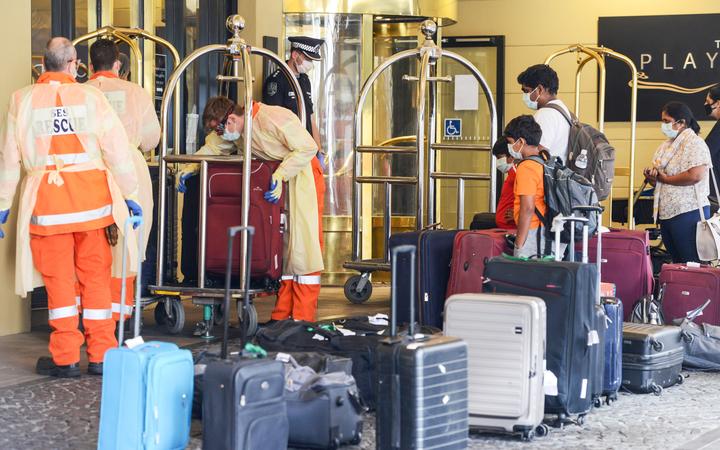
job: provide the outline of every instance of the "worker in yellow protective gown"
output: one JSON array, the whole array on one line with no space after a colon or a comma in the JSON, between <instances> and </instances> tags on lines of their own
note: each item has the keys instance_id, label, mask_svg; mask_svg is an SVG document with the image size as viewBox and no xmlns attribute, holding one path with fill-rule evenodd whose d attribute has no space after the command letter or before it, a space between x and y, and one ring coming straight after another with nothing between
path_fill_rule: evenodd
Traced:
<instances>
[{"instance_id":1,"label":"worker in yellow protective gown","mask_svg":"<svg viewBox=\"0 0 720 450\"><path fill-rule=\"evenodd\" d=\"M282 194L283 182L288 182L289 196L289 234L284 251L284 265L281 285L276 306L271 316L272 320L283 320L291 317L296 320L314 321L316 317L318 296L320 291L320 273L323 269L321 221L325 187L320 163L316 157L317 145L295 114L286 108L253 102L252 152L255 157L266 160L283 161L273 175L270 189L265 195L266 200L276 203ZM242 135L244 128L244 109L225 97L214 97L207 102L203 116L205 128L212 131L206 137L205 145L195 154L218 155L230 155L243 146ZM186 166L178 175L178 190L184 193L186 179L198 172L198 164Z\"/></svg>"},{"instance_id":2,"label":"worker in yellow protective gown","mask_svg":"<svg viewBox=\"0 0 720 450\"><path fill-rule=\"evenodd\" d=\"M53 38L48 42L44 57L45 72L35 84L16 91L11 96L6 125L0 138L0 223L5 223L24 169L18 212L15 292L22 296L45 283L48 294L48 316L52 331L49 344L51 358L43 357L38 360L37 373L61 377L76 377L80 375L80 347L86 340L90 374L101 375L104 352L116 344L110 297L111 254L105 228L112 223L123 224L130 214L143 215L137 198L138 185L124 128L106 98L95 88L75 83L78 61L74 46L65 38ZM138 263L135 233L129 233L125 240L128 248L130 269L135 271ZM76 276L85 294L81 305L76 305L75 288ZM82 306L85 335L78 329L78 306Z\"/></svg>"},{"instance_id":3,"label":"worker in yellow protective gown","mask_svg":"<svg viewBox=\"0 0 720 450\"><path fill-rule=\"evenodd\" d=\"M90 48L90 65L93 75L87 83L103 92L120 119L126 131L131 149L132 160L137 175L139 186L138 194L140 206L144 212L143 243L140 261L144 260L147 243L152 226L153 214L153 195L151 178L146 160L142 153L151 151L158 145L161 134L160 124L155 111L153 101L149 94L137 84L120 79L118 74L121 64L117 45L110 39L98 39ZM113 318L119 321L121 289L121 279L113 277L111 281L112 304ZM131 274L126 280L126 290L125 309L126 319L132 314L135 276ZM114 245L113 250L113 263L120 266L122 259L122 245Z\"/></svg>"}]
</instances>

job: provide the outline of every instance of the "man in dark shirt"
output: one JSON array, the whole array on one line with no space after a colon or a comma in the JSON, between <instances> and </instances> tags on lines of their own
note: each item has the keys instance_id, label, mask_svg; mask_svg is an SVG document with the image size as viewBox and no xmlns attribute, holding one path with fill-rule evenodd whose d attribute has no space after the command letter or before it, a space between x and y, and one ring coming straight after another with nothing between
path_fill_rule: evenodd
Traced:
<instances>
[{"instance_id":1,"label":"man in dark shirt","mask_svg":"<svg viewBox=\"0 0 720 450\"><path fill-rule=\"evenodd\" d=\"M320 141L320 136L314 114L310 79L307 74L313 67L313 61L321 61L320 48L325 41L319 39L303 36L289 37L291 49L290 57L287 63L293 73L297 78L303 94L306 114L306 128L318 145L319 153L323 153ZM285 75L278 69L266 79L263 88L263 104L283 106L297 113L297 103L295 93ZM319 154L319 158L324 167L325 162L324 158Z\"/></svg>"}]
</instances>

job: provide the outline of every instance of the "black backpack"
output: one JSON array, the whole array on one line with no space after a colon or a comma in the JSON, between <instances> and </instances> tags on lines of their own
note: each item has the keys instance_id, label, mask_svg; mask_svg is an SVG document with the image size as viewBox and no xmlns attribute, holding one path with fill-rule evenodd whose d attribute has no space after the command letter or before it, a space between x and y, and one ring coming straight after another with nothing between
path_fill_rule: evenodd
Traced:
<instances>
[{"instance_id":1,"label":"black backpack","mask_svg":"<svg viewBox=\"0 0 720 450\"><path fill-rule=\"evenodd\" d=\"M580 122L574 114L568 115L562 107L548 102L544 107L553 109L560 113L570 125L568 141L568 157L567 166L572 170L590 181L595 189L597 196L600 201L607 199L611 192L614 174L615 158L615 149L608 141L605 135L590 125ZM579 168L576 164L576 160L583 150L586 150L587 164L585 168Z\"/></svg>"}]
</instances>

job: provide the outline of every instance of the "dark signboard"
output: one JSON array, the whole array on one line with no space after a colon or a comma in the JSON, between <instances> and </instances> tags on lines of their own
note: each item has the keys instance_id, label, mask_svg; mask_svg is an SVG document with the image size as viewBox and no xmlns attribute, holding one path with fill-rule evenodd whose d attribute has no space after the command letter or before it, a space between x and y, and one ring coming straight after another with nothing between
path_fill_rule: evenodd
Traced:
<instances>
[{"instance_id":1,"label":"dark signboard","mask_svg":"<svg viewBox=\"0 0 720 450\"><path fill-rule=\"evenodd\" d=\"M666 103L674 100L686 102L700 120L706 119L703 108L704 99L708 89L720 80L720 13L699 15L639 16L629 17L600 17L598 27L598 44L628 56L635 63L640 74L638 86L638 121L660 121L660 109ZM630 70L625 64L612 58L607 58L607 73L605 121L630 121Z\"/></svg>"},{"instance_id":2,"label":"dark signboard","mask_svg":"<svg viewBox=\"0 0 720 450\"><path fill-rule=\"evenodd\" d=\"M161 110L162 98L165 90L167 79L167 56L158 52L155 56L155 86L154 97L156 113L160 116Z\"/></svg>"}]
</instances>

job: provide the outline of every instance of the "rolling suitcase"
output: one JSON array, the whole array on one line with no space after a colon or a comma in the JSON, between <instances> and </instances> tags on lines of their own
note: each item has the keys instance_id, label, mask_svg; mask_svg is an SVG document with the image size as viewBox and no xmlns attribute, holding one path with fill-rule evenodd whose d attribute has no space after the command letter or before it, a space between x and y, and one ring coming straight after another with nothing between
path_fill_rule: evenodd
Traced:
<instances>
[{"instance_id":1,"label":"rolling suitcase","mask_svg":"<svg viewBox=\"0 0 720 450\"><path fill-rule=\"evenodd\" d=\"M276 280L280 278L283 266L284 197L274 204L264 200L264 194L270 186L272 174L278 166L279 162L269 161L253 160L251 164L250 211L249 225L255 229L251 275L254 280ZM206 271L217 274L224 274L226 263L226 250L224 240L218 237L226 235L228 228L242 221L242 165L234 164L209 164L208 171L206 238ZM239 235L232 255L233 273L238 273L240 258Z\"/></svg>"},{"instance_id":2,"label":"rolling suitcase","mask_svg":"<svg viewBox=\"0 0 720 450\"><path fill-rule=\"evenodd\" d=\"M685 318L688 312L702 306L710 298L710 304L703 310L702 321L714 325L720 325L720 269L704 265L666 264L661 270L659 280L660 285L664 287L664 296L662 302L662 312L666 323L671 323L676 319Z\"/></svg>"},{"instance_id":3,"label":"rolling suitcase","mask_svg":"<svg viewBox=\"0 0 720 450\"><path fill-rule=\"evenodd\" d=\"M646 231L632 230L613 230L602 234L602 281L615 284L617 291L616 296L627 305L634 305L636 301L652 293L654 286L652 262L648 235ZM596 255L597 237L592 237L589 242L589 257L591 262L596 262ZM627 308L624 312L624 320L628 320L632 308Z\"/></svg>"},{"instance_id":4,"label":"rolling suitcase","mask_svg":"<svg viewBox=\"0 0 720 450\"><path fill-rule=\"evenodd\" d=\"M242 359L228 359L228 333L229 321L225 320L223 326L223 338L220 358L207 363L203 379L202 413L203 439L203 448L207 450L234 450L264 449L271 450L287 448L289 430L284 391L285 380L283 363L279 361L264 359ZM230 311L230 289L233 241L238 232L248 233L248 250L246 256L246 282L244 286L243 308L249 307L249 275L251 264L253 233L252 227L232 227L227 231L228 237L224 307L226 311ZM241 335L244 344L247 323L243 320Z\"/></svg>"},{"instance_id":5,"label":"rolling suitcase","mask_svg":"<svg viewBox=\"0 0 720 450\"><path fill-rule=\"evenodd\" d=\"M505 238L506 230L493 229L491 230L469 231L459 231L455 236L450 267L450 272L446 296L449 297L454 294L469 293L481 293L483 289L483 276L486 259L510 252L510 247Z\"/></svg>"},{"instance_id":6,"label":"rolling suitcase","mask_svg":"<svg viewBox=\"0 0 720 450\"><path fill-rule=\"evenodd\" d=\"M492 229L497 228L496 217L496 213L485 212L487 213L478 213L474 214L473 219L470 225L470 230L479 230Z\"/></svg>"},{"instance_id":7,"label":"rolling suitcase","mask_svg":"<svg viewBox=\"0 0 720 450\"><path fill-rule=\"evenodd\" d=\"M397 254L409 252L411 265L414 269L416 248L410 246L400 246L392 250L391 336L380 343L377 349L377 376L376 448L380 450L407 449L466 449L468 444L468 347L462 340L446 336L415 334L414 325L411 321L409 335L402 337L398 336L395 315L398 293ZM415 270L410 270L411 275L408 280L410 297L415 295ZM415 302L412 298L408 303L413 310Z\"/></svg>"},{"instance_id":8,"label":"rolling suitcase","mask_svg":"<svg viewBox=\"0 0 720 450\"><path fill-rule=\"evenodd\" d=\"M485 277L487 281L486 288L488 292L541 297L545 301L547 312L547 348L546 352L547 368L557 380L555 392L545 395L545 413L557 415L559 423L563 423L571 416L577 416L577 423L582 424L593 403L593 395L603 367L597 367L599 348L597 301L598 277L597 266L593 264L561 261L551 261L535 259L525 260L509 257L496 257L486 262ZM587 228L583 227L583 238L587 243ZM556 239L556 255L559 255L559 239ZM568 220L582 221L581 217Z\"/></svg>"},{"instance_id":9,"label":"rolling suitcase","mask_svg":"<svg viewBox=\"0 0 720 450\"><path fill-rule=\"evenodd\" d=\"M124 314L121 310L119 329L119 347L105 352L98 443L98 449L184 449L189 443L191 403L193 392L193 363L190 351L178 349L175 344L162 342L149 342L136 345L138 341L131 342L132 348L122 347L124 335ZM136 311L142 311L140 282L136 284ZM125 298L126 254L123 254L122 298ZM134 314L135 339L139 339L140 321L141 314ZM129 230L128 223L142 223L141 217L130 217L125 225L125 236ZM141 264L138 269L137 279L141 281ZM138 234L142 235L142 226Z\"/></svg>"},{"instance_id":10,"label":"rolling suitcase","mask_svg":"<svg viewBox=\"0 0 720 450\"><path fill-rule=\"evenodd\" d=\"M623 330L623 350L622 383L623 387L633 392L646 393L652 392L659 396L662 392L663 388L682 383L683 379L681 372L684 354L683 338L680 327L630 323L624 323Z\"/></svg>"},{"instance_id":11,"label":"rolling suitcase","mask_svg":"<svg viewBox=\"0 0 720 450\"><path fill-rule=\"evenodd\" d=\"M391 249L404 244L414 244L417 249L417 267L414 279L418 280L418 313L417 320L420 324L440 328L443 321L442 317L448 282L450 274L450 264L452 256L454 240L458 230L423 230L425 231L402 233L391 236L390 243ZM407 292L407 284L403 282L398 293L401 302L398 307L398 323L405 323L410 322L409 309L402 302L408 301L410 297ZM405 280L409 277L409 266L406 262L406 256L400 256L398 267L398 279Z\"/></svg>"},{"instance_id":12,"label":"rolling suitcase","mask_svg":"<svg viewBox=\"0 0 720 450\"><path fill-rule=\"evenodd\" d=\"M616 298L603 297L602 302L607 320L607 326L605 330L604 349L604 369L602 395L605 397L605 402L609 405L617 399L617 393L621 387L622 375L622 346L623 324L623 305L620 299Z\"/></svg>"},{"instance_id":13,"label":"rolling suitcase","mask_svg":"<svg viewBox=\"0 0 720 450\"><path fill-rule=\"evenodd\" d=\"M511 433L521 433L523 440L530 441L535 435L544 436L549 429L542 423L544 415L544 374L546 326L546 307L544 302L536 297L490 294L456 294L447 299L445 307L445 334L463 339L468 344L469 410L469 424L482 430L495 431L501 429Z\"/></svg>"}]
</instances>

